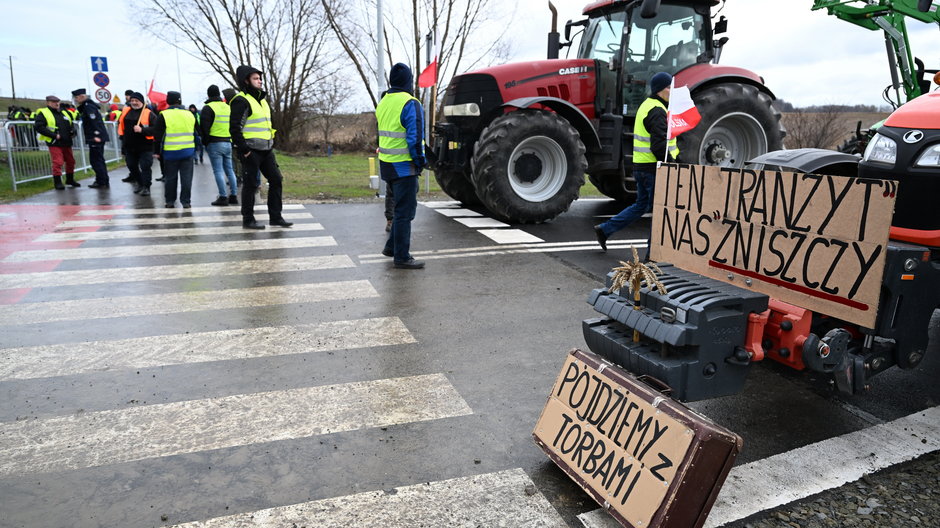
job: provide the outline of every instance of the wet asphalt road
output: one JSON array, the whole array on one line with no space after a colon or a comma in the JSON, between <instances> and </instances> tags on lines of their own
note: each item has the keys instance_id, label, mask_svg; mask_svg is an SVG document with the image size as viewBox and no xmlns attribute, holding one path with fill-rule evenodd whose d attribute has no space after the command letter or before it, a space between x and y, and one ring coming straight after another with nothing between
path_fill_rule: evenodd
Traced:
<instances>
[{"instance_id":1,"label":"wet asphalt road","mask_svg":"<svg viewBox=\"0 0 940 528\"><path fill-rule=\"evenodd\" d=\"M77 211L99 205L162 209L161 184L150 199L134 196L116 171L111 190L78 189L46 192L19 204L0 207L0 213L39 211L54 218L44 227L4 222L2 273L41 271L96 277L65 285L24 287L7 296L0 338L0 450L9 461L0 466L0 526L163 526L196 521L378 491L392 497L408 487L520 470L535 485L512 504L544 496L553 508L535 524L581 526L576 515L597 507L532 444L531 432L568 349L583 346L581 320L595 315L584 299L616 261L630 254L623 246L604 254L593 243L592 224L620 209L608 200L583 200L550 224L516 227L545 241L543 252L508 252L478 230L421 204L414 225L412 250L429 265L422 271L396 270L378 254L385 239L382 204L308 204L285 212L311 214L294 222L321 225L323 230L243 232L236 207L186 213L182 209L112 217L154 219L151 224L97 227L96 232L127 231L128 237L37 243L33 234L76 231L61 222L81 220ZM769 363L755 365L742 394L694 404L694 408L746 438L739 465L936 406L940 399L940 318L933 318L931 352L915 371L892 370L875 378L871 392L850 398L833 395L827 385ZM54 248L126 252L10 263L12 253ZM206 208L216 195L209 168L197 165L192 205ZM343 340L368 321L397 319L403 328L385 335L371 330L354 345ZM245 420L208 425L244 396L270 395L246 405ZM291 338L270 337L266 329L344 323L343 331L300 331ZM232 227L228 231L136 238L132 231ZM492 524L454 505L448 521L455 525ZM276 259L331 259L332 264L279 268ZM617 239L645 239L648 220L617 235ZM263 423L274 415L289 417L280 436ZM244 240L272 241L265 249L232 249ZM329 395L300 404L296 395L320 388ZM536 525L522 522L507 507L502 521L507 526ZM337 518L336 525L368 525L364 517ZM176 276L165 271L183 266L211 266ZM49 444L32 452L11 438ZM307 419L327 424L314 431L296 426ZM193 223L168 223L162 220L192 214ZM408 396L433 382L441 385L431 393ZM192 253L173 249L190 244L205 244ZM302 238L311 240L292 247L279 242ZM334 400L349 402L349 407L331 411ZM199 350L187 348L190 337L199 338ZM238 263L247 266L233 274L224 271ZM441 508L440 503L402 509ZM200 216L232 216L203 222ZM318 245L330 236L335 245Z\"/></svg>"}]
</instances>

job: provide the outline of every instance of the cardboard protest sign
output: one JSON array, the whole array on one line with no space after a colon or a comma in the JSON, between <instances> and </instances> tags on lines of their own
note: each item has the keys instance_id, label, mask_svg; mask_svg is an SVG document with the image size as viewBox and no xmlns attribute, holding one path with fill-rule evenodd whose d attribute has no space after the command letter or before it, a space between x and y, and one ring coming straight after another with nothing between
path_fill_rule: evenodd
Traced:
<instances>
[{"instance_id":1,"label":"cardboard protest sign","mask_svg":"<svg viewBox=\"0 0 940 528\"><path fill-rule=\"evenodd\" d=\"M723 429L671 399L663 396L618 367L590 352L572 350L567 358L533 434L538 445L573 479L624 525L645 528L653 526L701 526L742 444L740 437Z\"/></svg>"},{"instance_id":2,"label":"cardboard protest sign","mask_svg":"<svg viewBox=\"0 0 940 528\"><path fill-rule=\"evenodd\" d=\"M876 321L887 244L898 183L886 180L690 165L665 164L657 171L651 243L652 259L672 263L681 268L768 294L782 301L870 328Z\"/></svg>"}]
</instances>

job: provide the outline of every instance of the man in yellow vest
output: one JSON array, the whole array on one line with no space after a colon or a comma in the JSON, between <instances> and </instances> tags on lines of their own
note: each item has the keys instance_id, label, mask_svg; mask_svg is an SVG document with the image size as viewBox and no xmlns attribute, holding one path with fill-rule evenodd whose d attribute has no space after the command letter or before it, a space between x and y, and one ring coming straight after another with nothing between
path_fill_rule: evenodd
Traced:
<instances>
[{"instance_id":1,"label":"man in yellow vest","mask_svg":"<svg viewBox=\"0 0 940 528\"><path fill-rule=\"evenodd\" d=\"M417 203L418 177L426 164L423 146L424 115L422 106L412 93L414 82L410 67L398 62L390 69L388 92L383 96L376 109L378 132L380 175L392 189L393 199L393 215L391 229L382 254L394 258L394 267L402 269L422 269L425 263L416 260L410 254L411 223L415 216Z\"/></svg>"},{"instance_id":2,"label":"man in yellow vest","mask_svg":"<svg viewBox=\"0 0 940 528\"><path fill-rule=\"evenodd\" d=\"M134 131L154 136L156 147L154 157L163 159L165 208L174 208L177 197L177 182L180 186L179 199L183 208L191 208L191 193L195 150L196 120L194 115L182 106L181 93L169 90L166 101L169 107L158 114L154 126L145 128L136 124Z\"/></svg>"},{"instance_id":3,"label":"man in yellow vest","mask_svg":"<svg viewBox=\"0 0 940 528\"><path fill-rule=\"evenodd\" d=\"M657 162L666 160L667 148L670 159L675 160L679 154L675 138L667 140L667 109L672 80L672 76L665 72L659 72L652 77L649 83L651 95L640 106L636 115L634 127L632 171L637 187L637 197L634 203L609 220L594 227L597 239L603 250L606 251L606 241L615 232L626 227L652 210L653 199Z\"/></svg>"},{"instance_id":4,"label":"man in yellow vest","mask_svg":"<svg viewBox=\"0 0 940 528\"><path fill-rule=\"evenodd\" d=\"M257 222L254 216L255 191L260 186L256 176L260 171L268 181L267 206L269 217L269 224L273 226L288 227L294 224L285 220L282 215L282 176L278 168L273 148L275 131L271 123L271 110L262 87L262 78L263 72L249 65L240 65L236 70L236 82L241 91L231 100L230 129L231 139L237 151L243 171L241 211L244 229L265 229L264 225Z\"/></svg>"},{"instance_id":5,"label":"man in yellow vest","mask_svg":"<svg viewBox=\"0 0 940 528\"><path fill-rule=\"evenodd\" d=\"M230 116L231 110L228 104L221 99L221 93L219 87L215 85L210 85L207 90L207 98L200 114L200 125L203 141L210 160L218 190L218 198L210 204L215 206L236 205L238 188L233 166L230 126ZM228 180L229 190L226 194L226 176Z\"/></svg>"},{"instance_id":6,"label":"man in yellow vest","mask_svg":"<svg viewBox=\"0 0 940 528\"><path fill-rule=\"evenodd\" d=\"M50 155L52 166L52 173L55 189L60 190L65 189L61 177L64 169L66 177L66 184L72 187L82 186L74 180L74 174L75 162L72 150L72 139L75 134L71 118L60 110L60 99L54 95L46 96L47 107L40 109L35 112L34 128L39 139L46 142Z\"/></svg>"}]
</instances>

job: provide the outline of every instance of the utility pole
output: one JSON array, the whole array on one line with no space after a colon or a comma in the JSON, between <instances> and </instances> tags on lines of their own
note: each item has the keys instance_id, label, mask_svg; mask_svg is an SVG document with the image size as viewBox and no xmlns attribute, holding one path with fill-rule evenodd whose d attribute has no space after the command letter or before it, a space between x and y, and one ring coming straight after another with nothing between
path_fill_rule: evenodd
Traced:
<instances>
[{"instance_id":1,"label":"utility pole","mask_svg":"<svg viewBox=\"0 0 940 528\"><path fill-rule=\"evenodd\" d=\"M385 37L384 30L383 0L377 0L377 66L376 70L377 84L377 94L381 99L381 93L387 90L384 74Z\"/></svg>"},{"instance_id":2,"label":"utility pole","mask_svg":"<svg viewBox=\"0 0 940 528\"><path fill-rule=\"evenodd\" d=\"M15 88L13 68L12 56L8 56L9 60L10 76L11 82L12 98L15 104L16 99Z\"/></svg>"}]
</instances>

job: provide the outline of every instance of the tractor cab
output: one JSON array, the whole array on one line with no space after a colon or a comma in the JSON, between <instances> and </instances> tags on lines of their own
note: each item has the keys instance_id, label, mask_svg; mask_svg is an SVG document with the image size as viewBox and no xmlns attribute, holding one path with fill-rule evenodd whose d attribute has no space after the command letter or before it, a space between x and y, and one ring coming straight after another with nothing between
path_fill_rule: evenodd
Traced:
<instances>
[{"instance_id":1,"label":"tractor cab","mask_svg":"<svg viewBox=\"0 0 940 528\"><path fill-rule=\"evenodd\" d=\"M583 12L590 18L579 22L569 22L566 28L566 37L574 25L585 25L578 52L579 58L603 61L608 67L608 74L599 73L599 77L607 77L607 82L599 82L599 88L608 87L615 88L605 94L615 100L613 104L622 105L622 116L634 116L639 106L647 96L647 84L653 74L663 71L674 74L696 64L710 62L714 57L710 16L710 7L717 2L709 1L702 2L665 2L656 9L648 5L652 2L598 2L587 7Z\"/></svg>"}]
</instances>

